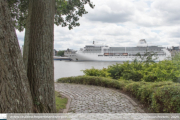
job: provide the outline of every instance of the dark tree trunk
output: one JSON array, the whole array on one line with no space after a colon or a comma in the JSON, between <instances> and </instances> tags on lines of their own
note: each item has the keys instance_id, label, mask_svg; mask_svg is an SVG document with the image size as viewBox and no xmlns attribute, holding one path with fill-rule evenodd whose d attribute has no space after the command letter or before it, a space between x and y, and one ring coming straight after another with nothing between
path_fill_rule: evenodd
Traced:
<instances>
[{"instance_id":1,"label":"dark tree trunk","mask_svg":"<svg viewBox=\"0 0 180 120\"><path fill-rule=\"evenodd\" d=\"M53 0L31 0L32 4L32 12L30 18L31 18L29 36L28 34L29 44L28 62L27 67L27 75L29 80L30 86L35 108L36 108L37 112L55 112L55 106L54 85L54 74L53 55L54 29L54 17L55 1Z\"/></svg>"},{"instance_id":2,"label":"dark tree trunk","mask_svg":"<svg viewBox=\"0 0 180 120\"><path fill-rule=\"evenodd\" d=\"M19 46L18 41L13 24L12 23L10 12L8 7L7 0L0 0L0 113L28 113L32 112L33 104L28 80L26 71L24 66L22 57Z\"/></svg>"},{"instance_id":3,"label":"dark tree trunk","mask_svg":"<svg viewBox=\"0 0 180 120\"><path fill-rule=\"evenodd\" d=\"M27 71L28 67L27 69L28 60L29 48L29 41L30 35L29 37L30 33L30 27L31 23L32 9L32 5L33 1L31 0L29 0L28 15L26 22L25 31L24 45L23 52L23 59L26 71Z\"/></svg>"}]
</instances>

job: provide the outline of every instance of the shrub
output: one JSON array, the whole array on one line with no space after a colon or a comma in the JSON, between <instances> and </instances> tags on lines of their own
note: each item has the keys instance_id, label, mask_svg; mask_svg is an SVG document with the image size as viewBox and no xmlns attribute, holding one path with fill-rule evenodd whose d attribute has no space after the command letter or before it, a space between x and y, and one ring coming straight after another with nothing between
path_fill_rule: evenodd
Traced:
<instances>
[{"instance_id":1,"label":"shrub","mask_svg":"<svg viewBox=\"0 0 180 120\"><path fill-rule=\"evenodd\" d=\"M144 69L144 72L143 76L144 74L143 80L148 82L151 81L149 82L160 81L169 81L169 80L173 81L177 79L177 77L175 76L177 76L176 72L178 72L179 73L177 69L177 66L174 65L172 61L168 60L163 60L165 61L161 61L157 63L150 65L148 68Z\"/></svg>"},{"instance_id":2,"label":"shrub","mask_svg":"<svg viewBox=\"0 0 180 120\"><path fill-rule=\"evenodd\" d=\"M179 82L180 84L180 53L176 53L174 57L172 59L173 65L177 67L177 71L174 71L175 73L176 78L172 80L175 82Z\"/></svg>"},{"instance_id":3,"label":"shrub","mask_svg":"<svg viewBox=\"0 0 180 120\"><path fill-rule=\"evenodd\" d=\"M142 86L148 83L145 82L133 82L129 83L129 84L125 86L123 90L129 92L136 97L138 96L138 91L141 87Z\"/></svg>"},{"instance_id":4,"label":"shrub","mask_svg":"<svg viewBox=\"0 0 180 120\"><path fill-rule=\"evenodd\" d=\"M128 83L130 82L122 81L123 80L119 81L115 81L114 79L101 77L87 76L78 76L76 77L71 77L61 78L57 80L57 82L62 83L72 83L83 84L94 85L99 86L112 88L121 89Z\"/></svg>"},{"instance_id":5,"label":"shrub","mask_svg":"<svg viewBox=\"0 0 180 120\"><path fill-rule=\"evenodd\" d=\"M114 79L119 79L122 75L122 73L124 70L123 66L120 64L115 63L117 64L108 66L107 72L110 73L110 77L112 77Z\"/></svg>"},{"instance_id":6,"label":"shrub","mask_svg":"<svg viewBox=\"0 0 180 120\"><path fill-rule=\"evenodd\" d=\"M143 76L143 80L146 82L153 82L157 81L157 76L151 72L147 73L149 74Z\"/></svg>"},{"instance_id":7,"label":"shrub","mask_svg":"<svg viewBox=\"0 0 180 120\"><path fill-rule=\"evenodd\" d=\"M109 77L110 74L108 73L106 68L100 69L96 69L93 67L90 69L82 70L85 75L88 76L94 76L105 77Z\"/></svg>"},{"instance_id":8,"label":"shrub","mask_svg":"<svg viewBox=\"0 0 180 120\"><path fill-rule=\"evenodd\" d=\"M151 63L149 60L149 63L140 61L135 60L132 62L131 63L127 62L123 62L123 64L117 64L108 66L108 68L103 68L102 70L96 69L95 68L83 70L83 71L86 76L93 76L106 77L110 77L114 79L118 79L122 78L126 80L141 81L149 82L168 81L180 82L180 60L178 59L180 55L178 56L173 58L173 60L167 60L161 61L157 63L151 61Z\"/></svg>"},{"instance_id":9,"label":"shrub","mask_svg":"<svg viewBox=\"0 0 180 120\"><path fill-rule=\"evenodd\" d=\"M140 81L143 77L142 73L141 72L141 71L133 69L129 70L125 70L122 75L122 77L126 80Z\"/></svg>"},{"instance_id":10,"label":"shrub","mask_svg":"<svg viewBox=\"0 0 180 120\"><path fill-rule=\"evenodd\" d=\"M152 95L157 88L162 86L165 85L171 85L175 83L171 82L153 82L155 83L151 82L150 84L150 82L147 84L145 84L141 86L138 90L137 98L142 102L146 104L151 104L152 100Z\"/></svg>"},{"instance_id":11,"label":"shrub","mask_svg":"<svg viewBox=\"0 0 180 120\"><path fill-rule=\"evenodd\" d=\"M154 112L173 113L180 113L180 85L178 84L174 85L167 85L157 88L157 90L153 93L152 98L152 107L154 111Z\"/></svg>"}]
</instances>

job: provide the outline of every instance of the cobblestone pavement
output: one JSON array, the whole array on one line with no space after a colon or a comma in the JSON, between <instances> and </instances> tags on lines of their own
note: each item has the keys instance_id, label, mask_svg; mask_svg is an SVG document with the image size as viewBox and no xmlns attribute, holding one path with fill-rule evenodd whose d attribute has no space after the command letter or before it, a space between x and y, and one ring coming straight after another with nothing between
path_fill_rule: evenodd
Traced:
<instances>
[{"instance_id":1,"label":"cobblestone pavement","mask_svg":"<svg viewBox=\"0 0 180 120\"><path fill-rule=\"evenodd\" d=\"M83 85L76 84L60 83L56 83L55 86L55 90L59 92L63 93L67 95L71 98L71 102L69 108L68 113L138 113L142 110L137 106L133 105L131 99L126 97L121 93L115 90L107 88L97 86Z\"/></svg>"}]
</instances>

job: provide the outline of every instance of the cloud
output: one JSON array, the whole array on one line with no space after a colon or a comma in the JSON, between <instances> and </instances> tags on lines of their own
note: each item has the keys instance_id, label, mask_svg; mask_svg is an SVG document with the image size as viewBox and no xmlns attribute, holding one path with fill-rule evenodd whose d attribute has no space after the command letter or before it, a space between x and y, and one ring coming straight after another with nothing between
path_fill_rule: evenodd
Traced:
<instances>
[{"instance_id":1,"label":"cloud","mask_svg":"<svg viewBox=\"0 0 180 120\"><path fill-rule=\"evenodd\" d=\"M180 26L176 26L178 27L171 27L171 29L166 28L166 30L165 28L163 32L165 36L165 37L170 38L174 38L172 39L176 38L180 38L180 32L179 34L180 28ZM179 39L179 41L180 41L180 40Z\"/></svg>"},{"instance_id":2,"label":"cloud","mask_svg":"<svg viewBox=\"0 0 180 120\"><path fill-rule=\"evenodd\" d=\"M170 0L172 1L166 0L157 0L153 2L151 6L153 10L153 15L154 13L155 17L158 17L164 20L164 22L168 25L179 24L180 22L180 6L179 8L180 1L178 0Z\"/></svg>"},{"instance_id":3,"label":"cloud","mask_svg":"<svg viewBox=\"0 0 180 120\"><path fill-rule=\"evenodd\" d=\"M60 26L55 25L54 34L54 48L58 50L64 50L68 48L78 50L86 45L92 44L93 41L111 46L136 46L140 39L146 39L148 44L161 45L165 47L170 46L177 46L179 43L180 33L179 35L180 27L180 6L179 8L180 0L170 0L172 1L166 0L91 0L96 6L92 9L86 5L86 8L89 13L80 18L80 26L74 28L70 30L66 27L64 28ZM24 32L18 32L17 30L17 35L19 40L19 44L22 45L24 40Z\"/></svg>"},{"instance_id":4,"label":"cloud","mask_svg":"<svg viewBox=\"0 0 180 120\"><path fill-rule=\"evenodd\" d=\"M135 12L131 9L134 9L134 7L132 3L127 1L122 0L116 1L118 0L114 0L108 1L110 0L106 0L102 2L101 2L95 6L95 8L93 10L89 9L89 14L85 15L85 17L91 21L97 21L111 23L121 23L129 21L134 13Z\"/></svg>"}]
</instances>

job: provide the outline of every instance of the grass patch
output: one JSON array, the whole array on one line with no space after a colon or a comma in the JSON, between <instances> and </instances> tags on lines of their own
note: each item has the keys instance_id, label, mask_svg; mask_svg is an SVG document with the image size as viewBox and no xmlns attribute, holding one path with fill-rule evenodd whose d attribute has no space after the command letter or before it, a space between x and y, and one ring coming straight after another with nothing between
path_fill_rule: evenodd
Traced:
<instances>
[{"instance_id":1,"label":"grass patch","mask_svg":"<svg viewBox=\"0 0 180 120\"><path fill-rule=\"evenodd\" d=\"M59 92L55 91L55 95L56 107L56 111L57 113L62 112L62 110L66 108L66 106L68 99L61 96L61 94Z\"/></svg>"}]
</instances>

